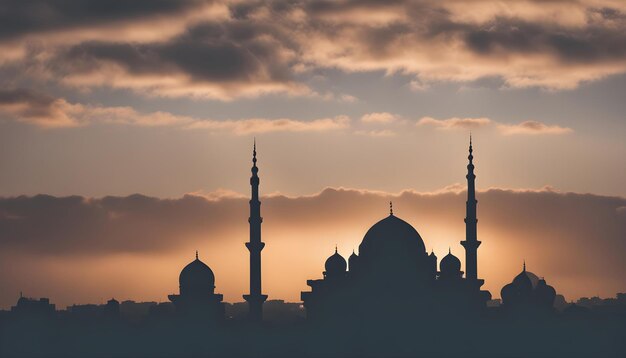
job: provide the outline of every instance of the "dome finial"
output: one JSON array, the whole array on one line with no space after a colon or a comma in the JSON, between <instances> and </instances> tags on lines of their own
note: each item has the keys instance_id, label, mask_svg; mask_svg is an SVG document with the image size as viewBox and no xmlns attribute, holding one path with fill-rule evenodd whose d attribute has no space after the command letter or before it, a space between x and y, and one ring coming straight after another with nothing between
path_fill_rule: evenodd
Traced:
<instances>
[{"instance_id":1,"label":"dome finial","mask_svg":"<svg viewBox=\"0 0 626 358\"><path fill-rule=\"evenodd\" d=\"M195 251L195 257L197 261L198 258L198 250Z\"/></svg>"},{"instance_id":2,"label":"dome finial","mask_svg":"<svg viewBox=\"0 0 626 358\"><path fill-rule=\"evenodd\" d=\"M336 243L335 248L335 253L338 253L338 247Z\"/></svg>"},{"instance_id":3,"label":"dome finial","mask_svg":"<svg viewBox=\"0 0 626 358\"><path fill-rule=\"evenodd\" d=\"M451 247L449 247L449 254L451 254Z\"/></svg>"},{"instance_id":4,"label":"dome finial","mask_svg":"<svg viewBox=\"0 0 626 358\"><path fill-rule=\"evenodd\" d=\"M470 131L469 151L469 155L468 157L470 165L472 164L473 157L473 153L472 136Z\"/></svg>"},{"instance_id":5,"label":"dome finial","mask_svg":"<svg viewBox=\"0 0 626 358\"><path fill-rule=\"evenodd\" d=\"M393 215L393 204L391 200L389 203L390 213L390 215Z\"/></svg>"},{"instance_id":6,"label":"dome finial","mask_svg":"<svg viewBox=\"0 0 626 358\"><path fill-rule=\"evenodd\" d=\"M526 265L525 260L524 258L523 265L523 272L526 272Z\"/></svg>"}]
</instances>

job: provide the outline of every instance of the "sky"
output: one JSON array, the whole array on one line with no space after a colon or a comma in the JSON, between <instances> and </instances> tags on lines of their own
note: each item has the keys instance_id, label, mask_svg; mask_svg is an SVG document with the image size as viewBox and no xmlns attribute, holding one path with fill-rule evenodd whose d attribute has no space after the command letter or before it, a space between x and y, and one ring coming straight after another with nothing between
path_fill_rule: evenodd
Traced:
<instances>
[{"instance_id":1,"label":"sky","mask_svg":"<svg viewBox=\"0 0 626 358\"><path fill-rule=\"evenodd\" d=\"M264 220L264 290L273 298L297 301L307 279L320 277L324 260L337 246L347 258L370 226L387 215L387 201L394 200L397 215L417 227L427 246L441 258L449 248L462 259L465 175L469 132L473 133L479 204L479 273L494 296L519 272L522 260L569 299L594 295L609 296L626 291L622 256L626 234L626 100L626 3L619 0L339 0L333 1L75 0L5 0L0 5L0 297L0 309L14 304L21 291L30 296L45 296L61 306L77 302L102 302L109 298L162 301L177 289L177 275L197 250L217 275L217 289L229 301L240 301L247 285L247 213L252 139L257 138Z\"/></svg>"}]
</instances>

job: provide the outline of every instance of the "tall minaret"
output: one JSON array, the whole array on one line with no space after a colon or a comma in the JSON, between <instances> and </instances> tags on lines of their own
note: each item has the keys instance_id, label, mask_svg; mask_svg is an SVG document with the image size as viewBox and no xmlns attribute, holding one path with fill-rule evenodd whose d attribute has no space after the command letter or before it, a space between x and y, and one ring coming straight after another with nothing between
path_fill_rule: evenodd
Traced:
<instances>
[{"instance_id":1,"label":"tall minaret","mask_svg":"<svg viewBox=\"0 0 626 358\"><path fill-rule=\"evenodd\" d=\"M475 191L475 179L476 177L474 173L472 139L470 133L469 157L468 155L469 162L467 166L468 172L466 176L467 180L467 191L466 214L465 222L466 224L466 240L461 242L465 249L466 253L466 279L472 281L478 281L477 270L477 250L481 243L481 242L477 240L477 218L476 211L477 203Z\"/></svg>"},{"instance_id":2,"label":"tall minaret","mask_svg":"<svg viewBox=\"0 0 626 358\"><path fill-rule=\"evenodd\" d=\"M263 312L263 302L267 299L267 295L262 295L261 282L261 252L265 245L261 240L261 228L262 218L260 214L259 187L260 180L257 174L258 172L256 154L256 141L254 141L253 152L253 165L251 169L252 175L250 179L251 190L250 211L249 223L250 227L250 241L245 244L248 249L250 254L250 294L242 296L248 303L249 309L248 316L249 320L258 322L262 320Z\"/></svg>"}]
</instances>

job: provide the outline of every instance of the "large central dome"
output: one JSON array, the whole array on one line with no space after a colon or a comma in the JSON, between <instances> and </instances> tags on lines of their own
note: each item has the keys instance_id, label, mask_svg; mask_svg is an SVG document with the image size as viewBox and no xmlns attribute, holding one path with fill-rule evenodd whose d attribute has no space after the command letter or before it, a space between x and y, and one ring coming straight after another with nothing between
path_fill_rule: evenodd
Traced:
<instances>
[{"instance_id":1,"label":"large central dome","mask_svg":"<svg viewBox=\"0 0 626 358\"><path fill-rule=\"evenodd\" d=\"M421 237L414 227L392 214L378 222L369 229L359 247L359 255L365 257L388 251L404 250L415 253L425 253L425 245Z\"/></svg>"},{"instance_id":2,"label":"large central dome","mask_svg":"<svg viewBox=\"0 0 626 358\"><path fill-rule=\"evenodd\" d=\"M183 294L204 295L213 293L215 286L215 278L214 274L210 268L196 256L196 259L187 265L181 272L179 276L180 292Z\"/></svg>"}]
</instances>

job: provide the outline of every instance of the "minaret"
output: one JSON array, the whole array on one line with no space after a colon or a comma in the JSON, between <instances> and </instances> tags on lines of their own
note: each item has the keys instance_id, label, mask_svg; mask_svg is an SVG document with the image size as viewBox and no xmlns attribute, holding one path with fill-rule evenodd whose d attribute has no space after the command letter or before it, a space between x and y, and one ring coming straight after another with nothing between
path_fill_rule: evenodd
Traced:
<instances>
[{"instance_id":1,"label":"minaret","mask_svg":"<svg viewBox=\"0 0 626 358\"><path fill-rule=\"evenodd\" d=\"M262 295L261 282L261 252L265 245L261 240L261 228L262 218L260 214L259 187L260 180L257 174L258 172L256 154L256 141L254 141L253 152L253 165L251 169L252 175L250 179L251 190L250 211L249 223L250 227L250 241L245 244L248 249L250 254L250 294L242 296L248 303L249 308L248 317L251 321L259 322L262 320L263 304L268 295Z\"/></svg>"},{"instance_id":2,"label":"minaret","mask_svg":"<svg viewBox=\"0 0 626 358\"><path fill-rule=\"evenodd\" d=\"M466 240L461 242L465 249L466 253L466 258L465 262L466 266L466 279L472 281L478 281L477 268L477 250L481 243L481 242L477 240L477 218L476 211L477 203L475 191L475 179L476 177L474 173L472 139L470 133L469 157L468 155L469 162L467 166L468 172L466 176L467 180L467 190L466 213L465 224L466 222Z\"/></svg>"}]
</instances>

